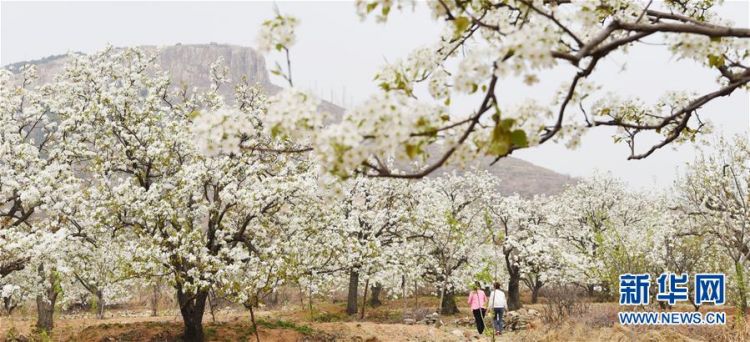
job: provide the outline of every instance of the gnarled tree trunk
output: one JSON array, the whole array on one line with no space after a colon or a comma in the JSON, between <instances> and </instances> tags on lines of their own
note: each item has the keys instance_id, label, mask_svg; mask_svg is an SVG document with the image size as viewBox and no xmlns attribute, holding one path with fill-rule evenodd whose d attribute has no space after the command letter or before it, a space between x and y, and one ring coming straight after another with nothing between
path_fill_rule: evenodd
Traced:
<instances>
[{"instance_id":1,"label":"gnarled tree trunk","mask_svg":"<svg viewBox=\"0 0 750 342\"><path fill-rule=\"evenodd\" d=\"M97 290L96 294L97 300L97 319L102 319L104 318L105 306L106 305L103 291L101 290Z\"/></svg>"},{"instance_id":2,"label":"gnarled tree trunk","mask_svg":"<svg viewBox=\"0 0 750 342\"><path fill-rule=\"evenodd\" d=\"M544 287L545 283L537 277L536 277L533 282L531 287L532 295L531 301L533 305L534 304L538 303L538 299L541 289Z\"/></svg>"},{"instance_id":3,"label":"gnarled tree trunk","mask_svg":"<svg viewBox=\"0 0 750 342\"><path fill-rule=\"evenodd\" d=\"M531 303L533 304L537 304L538 302L538 298L541 287L533 287L531 291L532 291L531 295Z\"/></svg>"},{"instance_id":4,"label":"gnarled tree trunk","mask_svg":"<svg viewBox=\"0 0 750 342\"><path fill-rule=\"evenodd\" d=\"M54 317L54 310L58 294L57 283L54 274L45 275L44 264L40 264L38 271L39 275L45 278L49 283L44 285L45 289L43 293L37 295L36 299L37 305L37 316L36 329L50 334L54 326L53 315Z\"/></svg>"},{"instance_id":5,"label":"gnarled tree trunk","mask_svg":"<svg viewBox=\"0 0 750 342\"><path fill-rule=\"evenodd\" d=\"M520 270L516 267L511 267L509 270L508 297L507 302L508 306L508 310L516 310L521 308L520 295Z\"/></svg>"},{"instance_id":6,"label":"gnarled tree trunk","mask_svg":"<svg viewBox=\"0 0 750 342\"><path fill-rule=\"evenodd\" d=\"M160 291L160 287L158 283L154 283L152 292L151 303L151 316L154 317L158 316L158 304Z\"/></svg>"},{"instance_id":7,"label":"gnarled tree trunk","mask_svg":"<svg viewBox=\"0 0 750 342\"><path fill-rule=\"evenodd\" d=\"M201 290L194 294L184 293L181 287L177 287L177 296L184 325L184 331L183 340L187 342L200 342L204 341L204 336L202 326L202 321L205 309L205 306L208 295L208 290Z\"/></svg>"},{"instance_id":8,"label":"gnarled tree trunk","mask_svg":"<svg viewBox=\"0 0 750 342\"><path fill-rule=\"evenodd\" d=\"M53 319L54 310L56 299L57 294L55 292L50 298L46 298L42 295L38 295L36 299L37 305L37 315L36 330L43 331L48 333L51 332L54 326ZM49 292L47 295L49 296Z\"/></svg>"},{"instance_id":9,"label":"gnarled tree trunk","mask_svg":"<svg viewBox=\"0 0 750 342\"><path fill-rule=\"evenodd\" d=\"M455 294L451 291L446 291L444 288L441 301L441 310L440 314L449 315L459 313L456 303L455 298Z\"/></svg>"},{"instance_id":10,"label":"gnarled tree trunk","mask_svg":"<svg viewBox=\"0 0 750 342\"><path fill-rule=\"evenodd\" d=\"M369 302L370 307L376 307L382 305L382 303L379 297L382 290L382 285L379 283L377 283L371 287L371 294Z\"/></svg>"},{"instance_id":11,"label":"gnarled tree trunk","mask_svg":"<svg viewBox=\"0 0 750 342\"><path fill-rule=\"evenodd\" d=\"M358 290L359 274L357 271L351 270L349 274L349 280L347 300L347 308L346 310L347 314L352 315L357 314L358 310L357 311L358 306L357 304Z\"/></svg>"}]
</instances>

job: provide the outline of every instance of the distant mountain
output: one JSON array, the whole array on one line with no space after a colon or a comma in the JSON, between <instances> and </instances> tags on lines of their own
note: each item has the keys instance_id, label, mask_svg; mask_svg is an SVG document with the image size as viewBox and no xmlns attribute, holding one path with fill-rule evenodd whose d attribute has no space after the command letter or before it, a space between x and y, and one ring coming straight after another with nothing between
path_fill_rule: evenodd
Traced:
<instances>
[{"instance_id":1,"label":"distant mountain","mask_svg":"<svg viewBox=\"0 0 750 342\"><path fill-rule=\"evenodd\" d=\"M577 183L576 179L570 176L558 173L549 169L542 167L521 159L510 157L503 158L490 167L490 163L495 159L487 156L479 160L473 167L489 170L489 172L502 180L498 190L503 194L510 194L517 193L524 197L531 197L537 194L544 194L551 195L556 194L564 190L566 186ZM450 173L456 170L455 166L445 166L438 170L440 174Z\"/></svg>"},{"instance_id":2,"label":"distant mountain","mask_svg":"<svg viewBox=\"0 0 750 342\"><path fill-rule=\"evenodd\" d=\"M179 44L171 46L158 47L152 46L140 46L144 51L154 52L158 51L158 57L157 61L162 69L169 72L175 85L186 84L200 88L206 88L210 86L209 68L211 64L215 62L219 57L223 57L225 65L229 68L229 77L232 82L229 86L221 87L220 91L226 98L231 100L234 95L234 85L245 76L250 84L260 84L266 93L271 95L279 92L282 88L271 83L263 56L252 48L223 44L209 43L211 44ZM64 67L69 55L55 55L36 60L14 63L4 67L16 73L25 64L36 64L41 83L50 82ZM324 100L320 109L336 114L342 114L344 109Z\"/></svg>"},{"instance_id":3,"label":"distant mountain","mask_svg":"<svg viewBox=\"0 0 750 342\"><path fill-rule=\"evenodd\" d=\"M234 83L246 76L250 84L259 83L268 94L276 94L281 88L271 82L263 56L250 47L210 43L212 44L180 44L165 47L143 46L141 48L148 51L159 51L158 62L162 69L170 73L175 84L186 84L203 88L210 86L209 66L221 56L229 69L229 76L233 84L222 89L222 93L230 100L233 96ZM555 194L564 189L565 185L575 183L576 179L516 158L509 157L501 160L492 167L487 166L492 159L486 158L480 161L480 165L502 180L499 190L505 194L518 193L524 196L531 196L535 194ZM15 63L4 67L16 73L24 64L36 64L41 82L50 82L64 67L68 55L57 55L31 61ZM331 103L324 101L320 109L339 116L343 113L344 109ZM455 167L445 167L440 173L451 172Z\"/></svg>"}]
</instances>

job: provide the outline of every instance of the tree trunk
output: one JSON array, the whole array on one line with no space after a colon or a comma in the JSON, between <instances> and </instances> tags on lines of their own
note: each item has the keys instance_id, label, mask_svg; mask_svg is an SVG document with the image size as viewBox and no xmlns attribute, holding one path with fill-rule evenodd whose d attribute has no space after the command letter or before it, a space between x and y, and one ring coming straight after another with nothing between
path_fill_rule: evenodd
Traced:
<instances>
[{"instance_id":1,"label":"tree trunk","mask_svg":"<svg viewBox=\"0 0 750 342\"><path fill-rule=\"evenodd\" d=\"M507 302L508 306L508 310L516 310L521 308L520 295L520 273L517 269L509 271L508 296Z\"/></svg>"},{"instance_id":2,"label":"tree trunk","mask_svg":"<svg viewBox=\"0 0 750 342\"><path fill-rule=\"evenodd\" d=\"M104 295L102 290L98 290L96 291L97 303L97 319L104 319L105 306L105 302Z\"/></svg>"},{"instance_id":3,"label":"tree trunk","mask_svg":"<svg viewBox=\"0 0 750 342\"><path fill-rule=\"evenodd\" d=\"M18 303L14 302L12 298L13 297L6 297L4 298L3 299L3 304L8 316L11 316L14 309L17 307Z\"/></svg>"},{"instance_id":4,"label":"tree trunk","mask_svg":"<svg viewBox=\"0 0 750 342\"><path fill-rule=\"evenodd\" d=\"M54 293L51 298L46 298L42 295L38 295L36 299L37 305L37 316L36 329L41 332L45 332L48 334L51 332L54 326L53 319L54 309L57 295L58 294ZM47 292L48 296L51 293Z\"/></svg>"},{"instance_id":5,"label":"tree trunk","mask_svg":"<svg viewBox=\"0 0 750 342\"><path fill-rule=\"evenodd\" d=\"M37 305L37 316L36 329L41 332L45 332L48 334L52 331L54 324L53 318L56 301L58 294L57 287L58 285L55 279L55 275L53 274L46 275L44 269L44 264L39 264L38 271L39 275L46 279L50 283L43 285L44 292L37 295L36 299Z\"/></svg>"},{"instance_id":6,"label":"tree trunk","mask_svg":"<svg viewBox=\"0 0 750 342\"><path fill-rule=\"evenodd\" d=\"M244 305L250 312L250 316L253 329L256 340L256 342L260 342L259 334L257 324L255 318L252 301L247 301L249 302L244 303Z\"/></svg>"},{"instance_id":7,"label":"tree trunk","mask_svg":"<svg viewBox=\"0 0 750 342\"><path fill-rule=\"evenodd\" d=\"M595 286L594 284L590 284L588 285L587 286L587 294L589 298L593 299L595 296L596 295Z\"/></svg>"},{"instance_id":8,"label":"tree trunk","mask_svg":"<svg viewBox=\"0 0 750 342\"><path fill-rule=\"evenodd\" d=\"M452 315L460 312L459 311L456 304L455 299L454 292L450 291L443 290L443 293L441 303L441 310L440 314L448 315Z\"/></svg>"},{"instance_id":9,"label":"tree trunk","mask_svg":"<svg viewBox=\"0 0 750 342\"><path fill-rule=\"evenodd\" d=\"M415 310L419 308L418 303L418 299L419 295L418 290L418 285L416 279L414 282L414 308Z\"/></svg>"},{"instance_id":10,"label":"tree trunk","mask_svg":"<svg viewBox=\"0 0 750 342\"><path fill-rule=\"evenodd\" d=\"M158 305L160 288L158 283L153 284L153 289L151 301L151 316L154 317L158 316Z\"/></svg>"},{"instance_id":11,"label":"tree trunk","mask_svg":"<svg viewBox=\"0 0 750 342\"><path fill-rule=\"evenodd\" d=\"M349 276L349 282L347 300L347 306L346 313L350 315L354 315L358 313L357 304L358 290L359 274L357 271L351 270Z\"/></svg>"},{"instance_id":12,"label":"tree trunk","mask_svg":"<svg viewBox=\"0 0 750 342\"><path fill-rule=\"evenodd\" d=\"M369 302L370 307L376 307L382 305L382 303L379 298L380 294L382 290L382 285L379 283L377 283L371 287L371 294Z\"/></svg>"},{"instance_id":13,"label":"tree trunk","mask_svg":"<svg viewBox=\"0 0 750 342\"><path fill-rule=\"evenodd\" d=\"M747 300L747 293L746 280L744 274L744 268L741 262L735 262L735 268L737 281L738 295L738 302L737 309L741 312L741 316L744 317L747 312L748 307Z\"/></svg>"},{"instance_id":14,"label":"tree trunk","mask_svg":"<svg viewBox=\"0 0 750 342\"><path fill-rule=\"evenodd\" d=\"M313 320L314 320L313 301L312 285L308 285L308 307L310 315L310 319Z\"/></svg>"},{"instance_id":15,"label":"tree trunk","mask_svg":"<svg viewBox=\"0 0 750 342\"><path fill-rule=\"evenodd\" d=\"M362 308L360 318L360 320L364 319L365 315L365 310L367 305L366 303L368 287L369 287L369 277L365 282L364 288L363 299Z\"/></svg>"},{"instance_id":16,"label":"tree trunk","mask_svg":"<svg viewBox=\"0 0 750 342\"><path fill-rule=\"evenodd\" d=\"M193 295L185 293L178 287L177 292L177 296L184 325L184 331L183 340L186 342L200 342L204 341L204 336L202 326L202 321L208 294L208 290L202 290Z\"/></svg>"},{"instance_id":17,"label":"tree trunk","mask_svg":"<svg viewBox=\"0 0 750 342\"><path fill-rule=\"evenodd\" d=\"M278 289L274 289L270 294L264 297L264 301L266 305L273 308L277 307L279 301L279 297L278 293L279 293Z\"/></svg>"},{"instance_id":18,"label":"tree trunk","mask_svg":"<svg viewBox=\"0 0 750 342\"><path fill-rule=\"evenodd\" d=\"M406 292L406 277L402 275L402 283L401 285L402 289L402 293L403 309L402 318L407 318L406 314L408 306Z\"/></svg>"},{"instance_id":19,"label":"tree trunk","mask_svg":"<svg viewBox=\"0 0 750 342\"><path fill-rule=\"evenodd\" d=\"M208 299L208 303L213 324L214 323L216 322L215 316L215 312L216 300L215 295L213 291L209 291Z\"/></svg>"},{"instance_id":20,"label":"tree trunk","mask_svg":"<svg viewBox=\"0 0 750 342\"><path fill-rule=\"evenodd\" d=\"M700 308L700 305L697 305L694 299L694 289L690 289L688 292L688 296L690 304L693 306L695 312L698 312Z\"/></svg>"},{"instance_id":21,"label":"tree trunk","mask_svg":"<svg viewBox=\"0 0 750 342\"><path fill-rule=\"evenodd\" d=\"M537 304L538 302L538 298L540 291L543 287L544 283L538 280L534 283L534 285L531 289L532 293L532 297L531 300L532 304Z\"/></svg>"}]
</instances>

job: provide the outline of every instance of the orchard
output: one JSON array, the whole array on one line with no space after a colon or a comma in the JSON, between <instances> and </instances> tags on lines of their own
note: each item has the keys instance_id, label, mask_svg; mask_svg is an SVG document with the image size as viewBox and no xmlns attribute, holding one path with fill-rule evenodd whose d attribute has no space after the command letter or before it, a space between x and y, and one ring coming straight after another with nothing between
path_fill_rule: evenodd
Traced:
<instances>
[{"instance_id":1,"label":"orchard","mask_svg":"<svg viewBox=\"0 0 750 342\"><path fill-rule=\"evenodd\" d=\"M53 336L58 310L83 300L96 308L96 318L105 319L109 307L128 301L141 284L165 286L177 302L185 341L206 341L205 321L216 297L247 309L254 325L256 312L286 289L301 293L300 309L314 316L316 304L335 293L345 293L345 314L359 319L384 300L403 300L425 294L438 298L435 310L442 315L456 314L476 281L487 287L499 281L511 311L539 302L545 291L571 290L598 302L618 301L619 274L642 273L657 279L662 272L727 274L727 304L736 308L735 322L743 321L748 304L748 271L750 267L750 146L745 135L707 139L712 119L698 114L704 105L747 88L750 81L750 29L738 27L712 13L712 1L556 1L552 0L438 1L424 3L444 29L434 42L382 67L374 78L380 90L342 114L328 113L318 97L293 85L294 47L304 22L281 11L260 26L258 48L285 61L270 71L286 84L276 93L266 93L260 85L229 79L225 60L211 64L208 87L175 84L153 53L135 48L107 47L94 54L74 54L50 83L38 82L34 64L16 73L0 71L0 294L6 315L25 306L35 308L35 331ZM648 192L630 189L623 181L605 172L578 179L558 194L526 196L499 191L501 180L471 163L488 157L493 163L518 151L556 142L575 149L589 130L608 130L614 141L627 147L627 159L658 158L671 145L697 143L701 150L670 189ZM654 103L612 91L612 84L591 80L607 58L627 58L630 48L647 40L670 54L716 73L712 91L700 94L673 88ZM553 68L570 76L543 102L529 98L511 106L504 96L503 83L518 78L531 85L545 80ZM406 1L356 1L357 15L388 25L389 14L415 5ZM450 101L461 96L476 103L470 112L457 111Z\"/></svg>"}]
</instances>

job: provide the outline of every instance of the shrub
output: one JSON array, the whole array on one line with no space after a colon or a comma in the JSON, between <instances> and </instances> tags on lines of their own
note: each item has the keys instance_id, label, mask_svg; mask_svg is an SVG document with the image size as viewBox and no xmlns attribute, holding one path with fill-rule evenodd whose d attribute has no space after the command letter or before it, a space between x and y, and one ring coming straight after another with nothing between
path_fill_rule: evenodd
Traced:
<instances>
[{"instance_id":1,"label":"shrub","mask_svg":"<svg viewBox=\"0 0 750 342\"><path fill-rule=\"evenodd\" d=\"M587 313L590 309L589 303L583 300L583 296L577 288L568 285L564 285L548 289L547 294L547 300L542 310L542 319L547 323L559 324L570 316L579 316Z\"/></svg>"}]
</instances>

